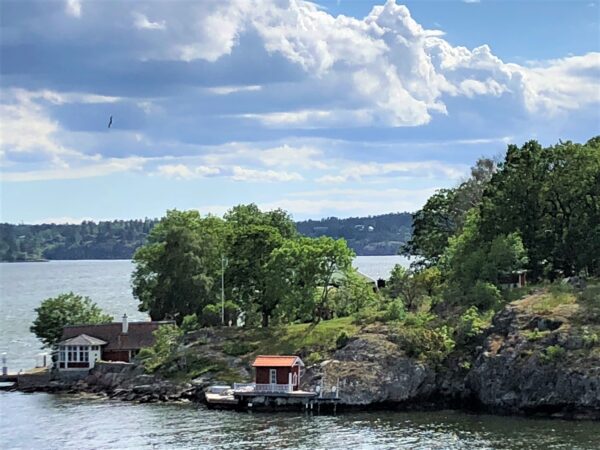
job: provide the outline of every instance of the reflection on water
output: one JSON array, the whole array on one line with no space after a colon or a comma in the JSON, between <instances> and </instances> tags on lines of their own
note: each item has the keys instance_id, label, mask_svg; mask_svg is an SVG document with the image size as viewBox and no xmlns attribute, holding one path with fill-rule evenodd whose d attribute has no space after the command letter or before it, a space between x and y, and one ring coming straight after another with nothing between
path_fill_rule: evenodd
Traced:
<instances>
[{"instance_id":1,"label":"reflection on water","mask_svg":"<svg viewBox=\"0 0 600 450\"><path fill-rule=\"evenodd\" d=\"M434 412L371 412L339 414L335 416L320 416L301 413L240 413L228 411L210 411L196 405L137 404L105 400L84 399L66 395L0 393L2 412L0 436L3 440L1 448L87 449L122 448L242 449L265 448L326 449L395 449L400 448L423 449L589 449L598 448L600 432L598 423L542 420L463 414L450 411Z\"/></svg>"}]
</instances>

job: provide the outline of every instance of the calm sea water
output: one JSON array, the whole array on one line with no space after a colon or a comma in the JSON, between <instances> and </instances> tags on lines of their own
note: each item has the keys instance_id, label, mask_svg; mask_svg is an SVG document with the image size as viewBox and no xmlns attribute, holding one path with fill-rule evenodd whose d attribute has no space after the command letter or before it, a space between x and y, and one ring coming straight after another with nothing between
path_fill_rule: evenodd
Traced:
<instances>
[{"instance_id":1,"label":"calm sea water","mask_svg":"<svg viewBox=\"0 0 600 450\"><path fill-rule=\"evenodd\" d=\"M144 405L63 395L31 394L0 392L0 449L13 449L199 448L210 449L289 448L299 449L394 448L428 449L515 449L600 449L600 424L591 422L572 422L475 415L452 412L403 413L393 412L348 413L335 416L321 416L301 414L260 414L210 411L196 405ZM131 261L54 261L46 263L0 264L0 349L8 353L10 370L32 367L40 345L28 329L35 314L33 309L44 299L70 290L89 296L108 312L118 317L125 312L133 319L144 319L145 315L137 311L136 303L131 294L130 281L132 266ZM362 272L375 278L387 277L394 264L407 264L403 257L358 257L354 263Z\"/></svg>"}]
</instances>

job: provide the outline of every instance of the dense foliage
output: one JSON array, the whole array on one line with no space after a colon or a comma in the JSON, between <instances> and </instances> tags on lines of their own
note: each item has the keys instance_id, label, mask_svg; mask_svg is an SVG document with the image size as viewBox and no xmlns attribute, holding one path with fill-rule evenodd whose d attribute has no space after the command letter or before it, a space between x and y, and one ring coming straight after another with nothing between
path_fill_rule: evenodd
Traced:
<instances>
[{"instance_id":1,"label":"dense foliage","mask_svg":"<svg viewBox=\"0 0 600 450\"><path fill-rule=\"evenodd\" d=\"M140 220L94 222L86 221L79 225L61 225L57 224L25 225L0 224L0 261L26 261L48 259L130 259L136 249L144 243L148 234L157 221L146 219Z\"/></svg>"},{"instance_id":2,"label":"dense foliage","mask_svg":"<svg viewBox=\"0 0 600 450\"><path fill-rule=\"evenodd\" d=\"M343 280L349 270L354 255L343 240L334 240L328 237L312 238L300 237L289 215L281 210L262 212L255 204L234 206L222 219L210 216L202 218L197 211L169 211L151 232L147 244L141 247L134 256L135 269L132 280L134 296L140 300L140 310L148 312L153 319L173 318L179 323L206 325L235 322L240 314L247 325L260 324L266 328L274 318L278 321L315 321L341 314L330 300L333 276L338 273ZM227 300L223 309L222 300Z\"/></svg>"},{"instance_id":3,"label":"dense foliage","mask_svg":"<svg viewBox=\"0 0 600 450\"><path fill-rule=\"evenodd\" d=\"M4 223L0 225L0 261L17 261L89 259L131 259L135 251L146 242L150 230L159 222L155 218L142 220L122 220L94 222L86 221L79 225L69 224L17 225ZM409 238L412 220L410 213L396 213L377 216L359 217L344 219L331 218L296 222L296 227L300 234L310 237L327 236L335 239L344 238L357 255L389 255L396 254L401 245Z\"/></svg>"},{"instance_id":4,"label":"dense foliage","mask_svg":"<svg viewBox=\"0 0 600 450\"><path fill-rule=\"evenodd\" d=\"M95 324L112 322L112 317L103 313L101 309L87 297L83 297L72 293L62 294L56 297L44 300L39 307L35 309L36 317L30 329L46 346L51 347L55 346L60 340L62 335L63 327L67 325Z\"/></svg>"}]
</instances>

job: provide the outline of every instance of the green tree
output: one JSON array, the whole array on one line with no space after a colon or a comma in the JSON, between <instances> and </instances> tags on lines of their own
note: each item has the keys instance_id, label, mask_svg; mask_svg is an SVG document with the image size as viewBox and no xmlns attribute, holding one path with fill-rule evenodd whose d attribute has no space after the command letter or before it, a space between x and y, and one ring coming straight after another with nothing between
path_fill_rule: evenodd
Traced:
<instances>
[{"instance_id":1,"label":"green tree","mask_svg":"<svg viewBox=\"0 0 600 450\"><path fill-rule=\"evenodd\" d=\"M185 315L200 314L204 306L216 302L219 294L219 287L217 281L220 277L220 262L222 247L220 237L226 227L222 220L212 217L202 218L197 211L183 211L172 210L152 229L147 243L136 252L133 260L136 266L132 278L134 296L140 301L139 310L148 312L153 320L172 318L181 323Z\"/></svg>"},{"instance_id":2,"label":"green tree","mask_svg":"<svg viewBox=\"0 0 600 450\"><path fill-rule=\"evenodd\" d=\"M45 346L54 347L61 339L63 328L68 325L91 324L107 323L113 320L111 316L104 314L100 308L88 297L84 297L70 292L56 297L45 299L40 306L35 309L36 317L30 329L44 344Z\"/></svg>"},{"instance_id":3,"label":"green tree","mask_svg":"<svg viewBox=\"0 0 600 450\"><path fill-rule=\"evenodd\" d=\"M332 309L329 303L329 294L332 287L333 276L337 273L343 276L349 271L354 254L343 239L337 240L327 237L303 238L285 241L281 248L274 251L269 265L273 280L277 283L274 289L278 296L286 299L288 314L297 315L301 317L309 317L316 322L331 315Z\"/></svg>"},{"instance_id":4,"label":"green tree","mask_svg":"<svg viewBox=\"0 0 600 450\"><path fill-rule=\"evenodd\" d=\"M413 232L411 238L401 249L401 253L407 256L415 256L419 258L413 265L419 265L431 266L437 263L447 247L451 237L461 232L469 210L479 205L484 194L486 188L496 171L496 165L493 160L481 157L471 169L471 177L454 189L441 189L428 199L424 207L413 215Z\"/></svg>"},{"instance_id":5,"label":"green tree","mask_svg":"<svg viewBox=\"0 0 600 450\"><path fill-rule=\"evenodd\" d=\"M348 316L354 314L367 307L372 306L376 306L378 302L378 295L373 291L373 286L369 283L354 269L348 269L345 276L340 285L333 293L332 303L335 314L339 317Z\"/></svg>"}]
</instances>

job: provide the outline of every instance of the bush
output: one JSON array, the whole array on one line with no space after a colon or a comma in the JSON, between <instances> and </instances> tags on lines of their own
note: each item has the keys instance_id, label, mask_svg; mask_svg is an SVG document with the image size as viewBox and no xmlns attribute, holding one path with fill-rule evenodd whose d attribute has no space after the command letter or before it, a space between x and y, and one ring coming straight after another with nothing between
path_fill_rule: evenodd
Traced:
<instances>
[{"instance_id":1,"label":"bush","mask_svg":"<svg viewBox=\"0 0 600 450\"><path fill-rule=\"evenodd\" d=\"M207 326L217 326L221 324L221 308L214 304L210 304L203 307L200 322L202 326L206 327Z\"/></svg>"},{"instance_id":2,"label":"bush","mask_svg":"<svg viewBox=\"0 0 600 450\"><path fill-rule=\"evenodd\" d=\"M468 292L468 303L477 307L483 310L491 309L498 305L502 300L502 295L497 287L490 283L481 281L477 281L474 287Z\"/></svg>"},{"instance_id":3,"label":"bush","mask_svg":"<svg viewBox=\"0 0 600 450\"><path fill-rule=\"evenodd\" d=\"M306 359L307 364L312 365L320 362L324 360L325 359L323 355L319 352L311 352Z\"/></svg>"},{"instance_id":4,"label":"bush","mask_svg":"<svg viewBox=\"0 0 600 450\"><path fill-rule=\"evenodd\" d=\"M153 346L148 348L144 348L137 354L137 359L141 361L147 371L152 373L160 369L164 369L167 364L176 358L176 350L178 349L183 332L176 325L169 324L162 325L153 333L155 337L155 342Z\"/></svg>"},{"instance_id":5,"label":"bush","mask_svg":"<svg viewBox=\"0 0 600 450\"><path fill-rule=\"evenodd\" d=\"M434 319L435 319L435 315L426 312L414 313L406 313L406 316L404 322L405 326L423 327Z\"/></svg>"},{"instance_id":6,"label":"bush","mask_svg":"<svg viewBox=\"0 0 600 450\"><path fill-rule=\"evenodd\" d=\"M566 350L562 347L558 345L553 345L546 348L544 353L541 354L541 357L544 362L552 362L557 361L563 358L566 354Z\"/></svg>"},{"instance_id":7,"label":"bush","mask_svg":"<svg viewBox=\"0 0 600 450\"><path fill-rule=\"evenodd\" d=\"M403 303L399 298L390 302L386 308L385 317L384 317L386 321L401 321L405 319L407 315L406 310Z\"/></svg>"},{"instance_id":8,"label":"bush","mask_svg":"<svg viewBox=\"0 0 600 450\"><path fill-rule=\"evenodd\" d=\"M359 311L353 315L353 323L359 325L365 325L381 321L385 318L385 312L380 310L375 307L368 307Z\"/></svg>"},{"instance_id":9,"label":"bush","mask_svg":"<svg viewBox=\"0 0 600 450\"><path fill-rule=\"evenodd\" d=\"M478 308L475 306L470 306L459 318L456 333L456 339L458 342L465 343L470 339L480 334L487 326L487 322L480 316Z\"/></svg>"},{"instance_id":10,"label":"bush","mask_svg":"<svg viewBox=\"0 0 600 450\"><path fill-rule=\"evenodd\" d=\"M199 321L197 316L194 312L194 314L184 316L181 326L182 331L185 333L191 332L197 330L199 327Z\"/></svg>"},{"instance_id":11,"label":"bush","mask_svg":"<svg viewBox=\"0 0 600 450\"><path fill-rule=\"evenodd\" d=\"M407 356L417 358L435 363L441 363L445 358L455 347L455 343L451 336L453 331L450 327L444 326L434 329L399 326L396 330L396 334L392 336L392 340L396 343L406 352Z\"/></svg>"},{"instance_id":12,"label":"bush","mask_svg":"<svg viewBox=\"0 0 600 450\"><path fill-rule=\"evenodd\" d=\"M337 336L336 341L336 348L339 349L343 347L348 343L349 339L349 338L348 334L344 331L343 331Z\"/></svg>"},{"instance_id":13,"label":"bush","mask_svg":"<svg viewBox=\"0 0 600 450\"><path fill-rule=\"evenodd\" d=\"M223 346L223 352L228 355L233 356L240 356L245 355L252 352L257 349L257 345L243 342L233 342L229 341L231 342L226 342Z\"/></svg>"}]
</instances>

